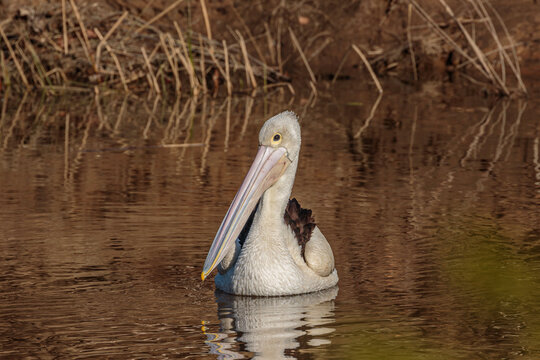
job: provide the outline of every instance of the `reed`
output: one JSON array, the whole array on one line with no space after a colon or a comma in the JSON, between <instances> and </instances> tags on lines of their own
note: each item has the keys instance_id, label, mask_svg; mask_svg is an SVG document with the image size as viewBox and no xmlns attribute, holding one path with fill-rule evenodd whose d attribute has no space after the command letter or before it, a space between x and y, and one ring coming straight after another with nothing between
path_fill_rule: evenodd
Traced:
<instances>
[{"instance_id":1,"label":"reed","mask_svg":"<svg viewBox=\"0 0 540 360\"><path fill-rule=\"evenodd\" d=\"M287 73L293 65L303 64L309 80L297 82L316 98L312 88L325 76L312 66L328 67L323 57L330 53L342 59L332 77L332 83L336 82L344 72L347 77L355 72L350 67L351 53L357 54L367 69L379 92L383 91L381 77L391 76L401 69L407 71L405 81L421 79L431 63L427 57L438 58L450 51L459 58L451 67L472 82L502 95L527 94L522 77L516 49L520 44L513 40L500 15L489 0L468 0L458 7L448 0L435 0L441 11L426 10L425 1L413 0L394 4L400 11L402 33L394 34L398 45L383 49L371 40L352 39L339 49L330 46L336 38L336 33L323 25L323 17L311 4L301 9L309 15L299 15L301 6L287 7L282 3L256 5L259 11L274 6L263 21L258 22L244 16L247 5L228 4L229 15L236 25L222 25L213 18L215 4L202 0L196 3L181 0L171 1L147 21L128 11L117 12L106 5L96 7L90 1L62 0L35 8L36 15L8 18L0 23L0 35L3 45L0 62L3 85L10 86L17 91L34 88L50 91L93 91L94 87L133 92L150 92L160 95L190 93L195 96L210 89L216 96L219 90L229 95L235 92L267 92L270 88L281 92L286 86L292 94L296 92ZM177 22L163 23L164 17L175 15L177 8L187 11L189 25L183 27ZM423 41L432 40L440 48L438 54L424 52ZM198 23L203 33L195 32L190 26ZM35 31L34 17L39 19L40 31ZM198 10L197 21L193 22L191 11ZM221 34L226 28L230 34ZM385 26L384 18L380 25Z\"/></svg>"},{"instance_id":2,"label":"reed","mask_svg":"<svg viewBox=\"0 0 540 360\"><path fill-rule=\"evenodd\" d=\"M459 8L461 12L468 11L475 17L465 22L445 0L437 0L446 14L449 18L449 22L456 25L462 38L461 39L451 32L452 26L443 27L415 0L408 0L409 3L436 34L455 51L465 59L460 68L470 64L483 79L503 95L508 96L514 93L526 94L527 90L523 82L515 49L517 45L510 35L502 19L489 0L469 0L464 8ZM478 41L480 31L488 35L494 42L496 50L492 51L482 46ZM504 44L494 23L493 18L497 20L509 44ZM510 68L517 86L513 85L507 77L506 64ZM469 75L463 76L475 83L483 85L481 81ZM467 23L473 24L471 31L467 27ZM474 24L483 24L478 29ZM408 46L412 49L412 40Z\"/></svg>"},{"instance_id":3,"label":"reed","mask_svg":"<svg viewBox=\"0 0 540 360\"><path fill-rule=\"evenodd\" d=\"M5 46L0 59L1 73L4 86L45 89L49 91L93 91L94 86L120 88L127 92L152 91L157 94L166 94L171 87L171 92L179 95L183 81L188 84L193 95L207 90L206 75L214 68L218 73L213 73L213 84L219 84L219 79L223 79L226 84L226 94L231 95L235 89L244 89L245 82L238 81L240 73L245 73L251 87L256 89L263 82L277 83L287 78L274 67L259 59L253 57L242 34L237 33L238 42L215 41L212 36L210 19L205 2L201 0L207 31L206 36L190 30L187 40L184 31L178 23L174 22L175 34L154 27L155 23L182 4L182 0L177 0L147 22L128 12L111 13L83 2L77 3L73 0L63 0L47 8L47 16L42 16L47 31L40 36L34 36L30 28L30 20L14 18L4 22L0 28L0 36ZM251 44L257 43L252 34L248 34ZM148 47L157 44L149 53ZM144 86L144 79L148 84L149 88Z\"/></svg>"},{"instance_id":4,"label":"reed","mask_svg":"<svg viewBox=\"0 0 540 360\"><path fill-rule=\"evenodd\" d=\"M241 24L255 50L258 55L259 59L264 63L265 62L265 58L252 32L245 22L243 18L238 12L234 6L231 6L231 9L235 16Z\"/></svg>"},{"instance_id":5,"label":"reed","mask_svg":"<svg viewBox=\"0 0 540 360\"><path fill-rule=\"evenodd\" d=\"M11 84L9 73L7 70L6 62L5 60L4 53L2 52L0 52L0 65L2 72L3 84L8 88L10 88Z\"/></svg>"},{"instance_id":6,"label":"reed","mask_svg":"<svg viewBox=\"0 0 540 360\"><path fill-rule=\"evenodd\" d=\"M6 45L17 70L22 81L27 88L31 86L30 85L24 72L20 63L15 55L15 53L12 46L5 33L1 26L0 27L0 34Z\"/></svg>"},{"instance_id":7,"label":"reed","mask_svg":"<svg viewBox=\"0 0 540 360\"><path fill-rule=\"evenodd\" d=\"M332 80L332 84L334 84L339 77L342 69L349 55L350 55L351 49L347 49L340 62L335 72Z\"/></svg>"},{"instance_id":8,"label":"reed","mask_svg":"<svg viewBox=\"0 0 540 360\"><path fill-rule=\"evenodd\" d=\"M118 58L114 52L108 44L106 40L107 36L103 37L99 30L100 29L95 28L94 31L100 39L100 45L104 45L112 58L116 66L120 78L125 91L129 93L129 90L125 76L122 67ZM96 64L99 64L99 59L97 56ZM112 33L111 32L110 30L108 34ZM98 48L99 50L99 46L98 44Z\"/></svg>"},{"instance_id":9,"label":"reed","mask_svg":"<svg viewBox=\"0 0 540 360\"><path fill-rule=\"evenodd\" d=\"M232 94L232 85L230 77L229 60L227 45L225 40L223 40L223 44L225 63L225 67L226 73L225 77L227 86L227 92L230 97Z\"/></svg>"},{"instance_id":10,"label":"reed","mask_svg":"<svg viewBox=\"0 0 540 360\"><path fill-rule=\"evenodd\" d=\"M106 34L105 36L100 36L100 41L96 49L96 68L99 68L100 60L100 55L103 47L114 32L120 25L125 18L127 17L128 13L126 10L120 17L119 17L110 29ZM96 29L98 28L94 28L94 32ZM66 40L67 42L67 38L66 36Z\"/></svg>"},{"instance_id":11,"label":"reed","mask_svg":"<svg viewBox=\"0 0 540 360\"><path fill-rule=\"evenodd\" d=\"M207 85L206 76L205 55L205 50L203 46L200 50L201 51L199 59L200 61L200 66L201 80L203 92L207 93L206 92L208 88ZM202 36L203 35L199 34L199 42L203 41L202 40Z\"/></svg>"},{"instance_id":12,"label":"reed","mask_svg":"<svg viewBox=\"0 0 540 360\"><path fill-rule=\"evenodd\" d=\"M79 25L81 31L80 31L84 40L83 46L86 51L85 52L88 58L88 59L93 65L95 68L95 64L92 57L91 53L91 49L90 42L88 36L88 32L86 28L85 24L82 19L78 8L75 2L75 0L70 0L70 2L73 12L74 13Z\"/></svg>"},{"instance_id":13,"label":"reed","mask_svg":"<svg viewBox=\"0 0 540 360\"><path fill-rule=\"evenodd\" d=\"M61 3L62 9L62 22L63 42L64 54L67 55L69 51L68 42L67 27L66 6L66 0L62 0L62 5Z\"/></svg>"},{"instance_id":14,"label":"reed","mask_svg":"<svg viewBox=\"0 0 540 360\"><path fill-rule=\"evenodd\" d=\"M35 49L27 39L25 42L25 46L29 51L32 58L32 65L35 69L35 72L38 78L39 82L43 88L47 88L47 86L52 85L52 83L48 76L42 63Z\"/></svg>"},{"instance_id":15,"label":"reed","mask_svg":"<svg viewBox=\"0 0 540 360\"><path fill-rule=\"evenodd\" d=\"M199 91L199 84L198 80L196 76L195 66L188 53L188 49L184 39L183 34L177 22L174 22L174 25L183 51L182 55L177 47L176 53L182 63L187 71L188 72L191 89L193 94L197 95Z\"/></svg>"},{"instance_id":16,"label":"reed","mask_svg":"<svg viewBox=\"0 0 540 360\"><path fill-rule=\"evenodd\" d=\"M276 51L276 44L272 36L271 30L269 24L266 22L264 22L265 31L265 35L267 40L267 44L270 60L272 62L277 62Z\"/></svg>"},{"instance_id":17,"label":"reed","mask_svg":"<svg viewBox=\"0 0 540 360\"><path fill-rule=\"evenodd\" d=\"M203 14L203 18L204 20L208 38L210 40L212 40L212 34L211 29L210 22L206 5L205 0L200 0L201 8Z\"/></svg>"},{"instance_id":18,"label":"reed","mask_svg":"<svg viewBox=\"0 0 540 360\"><path fill-rule=\"evenodd\" d=\"M136 30L135 31L135 35L141 33L141 32L149 27L164 16L183 2L185 0L178 0L172 4L148 21L146 22Z\"/></svg>"},{"instance_id":19,"label":"reed","mask_svg":"<svg viewBox=\"0 0 540 360\"><path fill-rule=\"evenodd\" d=\"M368 71L374 82L379 92L379 93L383 93L383 89L378 79L369 62L364 54L357 46L353 44L352 48L359 56L368 70Z\"/></svg>"},{"instance_id":20,"label":"reed","mask_svg":"<svg viewBox=\"0 0 540 360\"><path fill-rule=\"evenodd\" d=\"M413 71L413 78L415 82L418 81L417 68L415 57L414 50L412 43L411 27L412 11L412 6L409 2L407 10L407 38L409 49L409 50L411 57L411 64Z\"/></svg>"},{"instance_id":21,"label":"reed","mask_svg":"<svg viewBox=\"0 0 540 360\"><path fill-rule=\"evenodd\" d=\"M242 35L239 31L235 32L237 33L239 39L239 43L241 48L244 60L246 76L247 83L251 82L252 87L255 88L257 87L257 83L255 77L252 66L251 65L250 58L247 51L247 47L245 43L244 39Z\"/></svg>"},{"instance_id":22,"label":"reed","mask_svg":"<svg viewBox=\"0 0 540 360\"><path fill-rule=\"evenodd\" d=\"M181 86L181 82L178 73L179 69L178 68L178 64L176 60L169 49L169 47L165 40L165 35L161 33L160 40L161 46L164 51L172 73L174 78L175 84L175 91L176 95L180 95Z\"/></svg>"},{"instance_id":23,"label":"reed","mask_svg":"<svg viewBox=\"0 0 540 360\"><path fill-rule=\"evenodd\" d=\"M312 83L317 83L317 82L316 78L302 49L298 40L291 27L288 27L289 32L291 39L301 58L308 72L311 79Z\"/></svg>"},{"instance_id":24,"label":"reed","mask_svg":"<svg viewBox=\"0 0 540 360\"><path fill-rule=\"evenodd\" d=\"M148 69L148 71L147 75L149 78L150 87L154 89L156 93L156 94L160 94L161 92L155 76L153 70L153 69L148 56L144 47L141 47L141 51L146 65Z\"/></svg>"}]
</instances>

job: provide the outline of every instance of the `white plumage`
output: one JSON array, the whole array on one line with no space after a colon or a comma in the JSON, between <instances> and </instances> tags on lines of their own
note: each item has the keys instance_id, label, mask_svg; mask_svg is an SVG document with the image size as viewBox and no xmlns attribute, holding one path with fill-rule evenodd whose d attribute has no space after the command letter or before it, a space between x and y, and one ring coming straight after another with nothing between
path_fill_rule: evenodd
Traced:
<instances>
[{"instance_id":1,"label":"white plumage","mask_svg":"<svg viewBox=\"0 0 540 360\"><path fill-rule=\"evenodd\" d=\"M219 273L215 279L216 287L228 293L242 295L270 296L300 294L326 289L337 284L338 276L334 266L334 257L330 246L318 227L314 228L310 239L305 245L304 257L301 253L301 247L294 233L284 219L284 214L294 182L301 143L300 128L295 114L291 112L283 112L266 121L259 134L259 152L253 164L218 231L208 255L202 275L203 279L219 264ZM259 202L253 221L242 247L238 237L248 218Z\"/></svg>"}]
</instances>

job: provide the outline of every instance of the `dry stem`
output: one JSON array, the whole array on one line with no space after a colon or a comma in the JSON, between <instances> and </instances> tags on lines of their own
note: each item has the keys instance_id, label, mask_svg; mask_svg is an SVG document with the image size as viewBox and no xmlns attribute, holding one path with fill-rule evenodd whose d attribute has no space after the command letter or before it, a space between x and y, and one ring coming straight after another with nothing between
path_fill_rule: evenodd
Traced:
<instances>
[{"instance_id":1,"label":"dry stem","mask_svg":"<svg viewBox=\"0 0 540 360\"><path fill-rule=\"evenodd\" d=\"M164 16L169 12L179 5L179 4L183 2L183 0L178 0L172 4L155 16L150 20L140 27L133 34L137 34L149 27L152 24Z\"/></svg>"},{"instance_id":2,"label":"dry stem","mask_svg":"<svg viewBox=\"0 0 540 360\"><path fill-rule=\"evenodd\" d=\"M141 51L143 55L145 62L146 65L148 69L148 76L150 77L151 83L153 87L157 94L160 94L161 92L153 71L151 64L144 47L141 47Z\"/></svg>"},{"instance_id":3,"label":"dry stem","mask_svg":"<svg viewBox=\"0 0 540 360\"><path fill-rule=\"evenodd\" d=\"M229 58L227 45L225 40L223 40L223 44L225 61L225 66L226 76L225 76L227 87L227 92L230 97L232 94L232 86L230 77L229 62Z\"/></svg>"},{"instance_id":4,"label":"dry stem","mask_svg":"<svg viewBox=\"0 0 540 360\"><path fill-rule=\"evenodd\" d=\"M14 51L1 26L0 27L0 34L5 43L17 69L21 78L23 82L26 85L27 89L30 85L19 62L15 55Z\"/></svg>"},{"instance_id":5,"label":"dry stem","mask_svg":"<svg viewBox=\"0 0 540 360\"><path fill-rule=\"evenodd\" d=\"M416 68L416 63L413 46L410 25L411 27L412 10L412 6L409 2L408 7L408 11L407 32L407 37L409 45L409 50L411 57L412 68L413 70L414 81L418 81L417 69Z\"/></svg>"},{"instance_id":6,"label":"dry stem","mask_svg":"<svg viewBox=\"0 0 540 360\"><path fill-rule=\"evenodd\" d=\"M239 31L236 31L237 35L238 35L242 52L244 57L246 76L246 78L248 82L251 80L252 87L255 88L257 87L257 84L253 71L249 58L247 51L246 45L243 37Z\"/></svg>"},{"instance_id":7,"label":"dry stem","mask_svg":"<svg viewBox=\"0 0 540 360\"><path fill-rule=\"evenodd\" d=\"M68 55L68 42L67 29L66 10L66 0L62 0L62 10L63 38L64 54Z\"/></svg>"},{"instance_id":8,"label":"dry stem","mask_svg":"<svg viewBox=\"0 0 540 360\"><path fill-rule=\"evenodd\" d=\"M111 28L104 37L100 38L100 42L97 47L96 50L96 69L100 70L99 69L100 57L102 49L106 42L120 25L125 18L127 17L128 13L126 10L117 20Z\"/></svg>"},{"instance_id":9,"label":"dry stem","mask_svg":"<svg viewBox=\"0 0 540 360\"><path fill-rule=\"evenodd\" d=\"M104 45L111 56L116 66L122 83L125 91L129 93L129 90L121 65L116 55L112 49L111 49L106 40L106 37L103 37L99 29L95 28L94 31L100 40L100 45L102 44Z\"/></svg>"},{"instance_id":10,"label":"dry stem","mask_svg":"<svg viewBox=\"0 0 540 360\"><path fill-rule=\"evenodd\" d=\"M304 64L309 73L310 76L313 83L317 83L316 77L315 76L310 66L306 57L303 52L299 43L293 31L290 27L288 27L289 33L292 41L294 45L299 53Z\"/></svg>"},{"instance_id":11,"label":"dry stem","mask_svg":"<svg viewBox=\"0 0 540 360\"><path fill-rule=\"evenodd\" d=\"M91 49L87 31L83 21L82 21L78 8L75 3L75 0L70 0L70 3L72 7L74 13L79 24L84 41L84 44L89 61L93 64L93 65L95 69L95 65L92 58L90 50Z\"/></svg>"},{"instance_id":12,"label":"dry stem","mask_svg":"<svg viewBox=\"0 0 540 360\"><path fill-rule=\"evenodd\" d=\"M353 43L352 48L358 55L359 55L369 72L379 92L379 93L383 93L383 90L381 85L377 77L367 59L361 50L354 44Z\"/></svg>"},{"instance_id":13,"label":"dry stem","mask_svg":"<svg viewBox=\"0 0 540 360\"><path fill-rule=\"evenodd\" d=\"M201 7L205 24L207 32L208 39L211 40L212 40L212 34L211 29L210 22L206 6L205 0L200 0Z\"/></svg>"}]
</instances>

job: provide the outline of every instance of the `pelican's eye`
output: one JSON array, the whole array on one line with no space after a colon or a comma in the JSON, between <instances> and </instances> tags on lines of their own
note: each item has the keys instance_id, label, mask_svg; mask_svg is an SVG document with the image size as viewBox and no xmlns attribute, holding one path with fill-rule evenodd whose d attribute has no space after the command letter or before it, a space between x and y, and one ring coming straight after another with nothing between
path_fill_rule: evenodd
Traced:
<instances>
[{"instance_id":1,"label":"pelican's eye","mask_svg":"<svg viewBox=\"0 0 540 360\"><path fill-rule=\"evenodd\" d=\"M276 133L273 135L272 142L271 140L272 145L277 145L281 143L282 139L282 137L280 133Z\"/></svg>"}]
</instances>

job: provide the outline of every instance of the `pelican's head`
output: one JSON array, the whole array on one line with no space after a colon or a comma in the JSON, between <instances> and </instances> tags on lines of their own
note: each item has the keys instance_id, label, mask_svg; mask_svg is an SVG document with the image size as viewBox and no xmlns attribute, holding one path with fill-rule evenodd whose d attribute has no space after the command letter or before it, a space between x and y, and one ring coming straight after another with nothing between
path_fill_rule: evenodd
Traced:
<instances>
[{"instance_id":1,"label":"pelican's head","mask_svg":"<svg viewBox=\"0 0 540 360\"><path fill-rule=\"evenodd\" d=\"M301 143L300 128L296 115L288 110L267 120L261 129L259 135L259 149L254 161L223 220L209 251L200 277L204 280L222 260L239 235L248 219L264 192L278 181L285 171L290 167L292 171L295 171Z\"/></svg>"},{"instance_id":2,"label":"pelican's head","mask_svg":"<svg viewBox=\"0 0 540 360\"><path fill-rule=\"evenodd\" d=\"M282 148L286 151L288 159L292 162L298 158L301 144L301 140L300 127L295 113L289 111L285 111L271 118L265 122L259 133L259 146L265 146L271 148Z\"/></svg>"}]
</instances>

